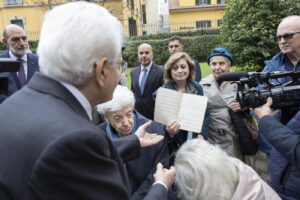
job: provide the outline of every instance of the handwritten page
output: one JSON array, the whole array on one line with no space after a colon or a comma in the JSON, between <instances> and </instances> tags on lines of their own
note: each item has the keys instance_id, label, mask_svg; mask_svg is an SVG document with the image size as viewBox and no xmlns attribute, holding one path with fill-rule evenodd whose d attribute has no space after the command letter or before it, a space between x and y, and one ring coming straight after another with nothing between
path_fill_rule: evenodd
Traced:
<instances>
[{"instance_id":1,"label":"handwritten page","mask_svg":"<svg viewBox=\"0 0 300 200\"><path fill-rule=\"evenodd\" d=\"M199 133L201 132L205 114L208 100L207 97L191 94L187 94L168 89L164 88L159 88L157 92L156 102L155 103L155 107L154 120L161 123L166 125L176 120L180 125L180 129L194 132Z\"/></svg>"},{"instance_id":2,"label":"handwritten page","mask_svg":"<svg viewBox=\"0 0 300 200\"><path fill-rule=\"evenodd\" d=\"M176 91L164 88L159 88L157 92L157 94L155 102L155 107L154 120L161 123L166 125L172 122L177 120L177 116L179 112L179 105L181 101L181 97L180 93L176 92Z\"/></svg>"}]
</instances>

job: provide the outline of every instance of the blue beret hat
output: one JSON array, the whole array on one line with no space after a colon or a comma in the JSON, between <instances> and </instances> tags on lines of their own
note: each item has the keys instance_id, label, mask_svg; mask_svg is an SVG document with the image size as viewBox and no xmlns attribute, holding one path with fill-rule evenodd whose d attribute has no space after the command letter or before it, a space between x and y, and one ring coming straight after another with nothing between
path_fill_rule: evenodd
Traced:
<instances>
[{"instance_id":1,"label":"blue beret hat","mask_svg":"<svg viewBox=\"0 0 300 200\"><path fill-rule=\"evenodd\" d=\"M210 63L210 59L215 56L222 56L226 57L230 60L231 64L233 64L233 60L231 52L226 48L222 47L217 48L213 49L209 56L207 57L207 61L208 65Z\"/></svg>"}]
</instances>

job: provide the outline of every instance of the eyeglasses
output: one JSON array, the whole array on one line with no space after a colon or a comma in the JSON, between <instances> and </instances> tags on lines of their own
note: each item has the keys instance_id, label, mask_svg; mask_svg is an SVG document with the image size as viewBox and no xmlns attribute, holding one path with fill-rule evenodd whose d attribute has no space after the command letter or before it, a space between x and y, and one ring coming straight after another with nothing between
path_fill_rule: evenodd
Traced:
<instances>
[{"instance_id":1,"label":"eyeglasses","mask_svg":"<svg viewBox=\"0 0 300 200\"><path fill-rule=\"evenodd\" d=\"M300 33L300 30L299 32L289 33L282 35L275 36L275 40L278 42L280 42L282 38L286 41L292 39L295 34Z\"/></svg>"}]
</instances>

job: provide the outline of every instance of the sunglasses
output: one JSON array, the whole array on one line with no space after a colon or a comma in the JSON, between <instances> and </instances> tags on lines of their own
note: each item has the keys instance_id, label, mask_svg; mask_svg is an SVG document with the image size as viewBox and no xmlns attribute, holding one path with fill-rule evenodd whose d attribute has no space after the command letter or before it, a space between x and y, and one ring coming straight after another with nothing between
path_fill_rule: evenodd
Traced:
<instances>
[{"instance_id":1,"label":"sunglasses","mask_svg":"<svg viewBox=\"0 0 300 200\"><path fill-rule=\"evenodd\" d=\"M300 33L300 30L299 32L289 33L282 35L275 36L275 40L278 42L280 42L282 38L286 41L291 39L295 36L293 35Z\"/></svg>"}]
</instances>

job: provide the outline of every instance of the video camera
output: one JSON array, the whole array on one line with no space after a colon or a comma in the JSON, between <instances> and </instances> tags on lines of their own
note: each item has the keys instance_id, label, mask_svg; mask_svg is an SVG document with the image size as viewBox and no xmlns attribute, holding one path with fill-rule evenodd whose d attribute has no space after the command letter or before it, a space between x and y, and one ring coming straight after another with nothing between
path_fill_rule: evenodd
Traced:
<instances>
[{"instance_id":1,"label":"video camera","mask_svg":"<svg viewBox=\"0 0 300 200\"><path fill-rule=\"evenodd\" d=\"M240 103L242 108L246 107L249 108L254 108L265 104L268 97L272 97L273 101L272 107L275 108L292 107L296 107L300 106L300 72L292 71L275 71L273 72L234 72L225 74L220 76L218 80L225 81L233 81L238 83L237 99ZM278 79L287 78L289 77L290 81L284 84Z\"/></svg>"},{"instance_id":2,"label":"video camera","mask_svg":"<svg viewBox=\"0 0 300 200\"><path fill-rule=\"evenodd\" d=\"M21 62L8 58L0 58L0 95L7 95L8 89L8 78L6 74L2 72L15 72L19 71L19 70L21 63Z\"/></svg>"}]
</instances>

